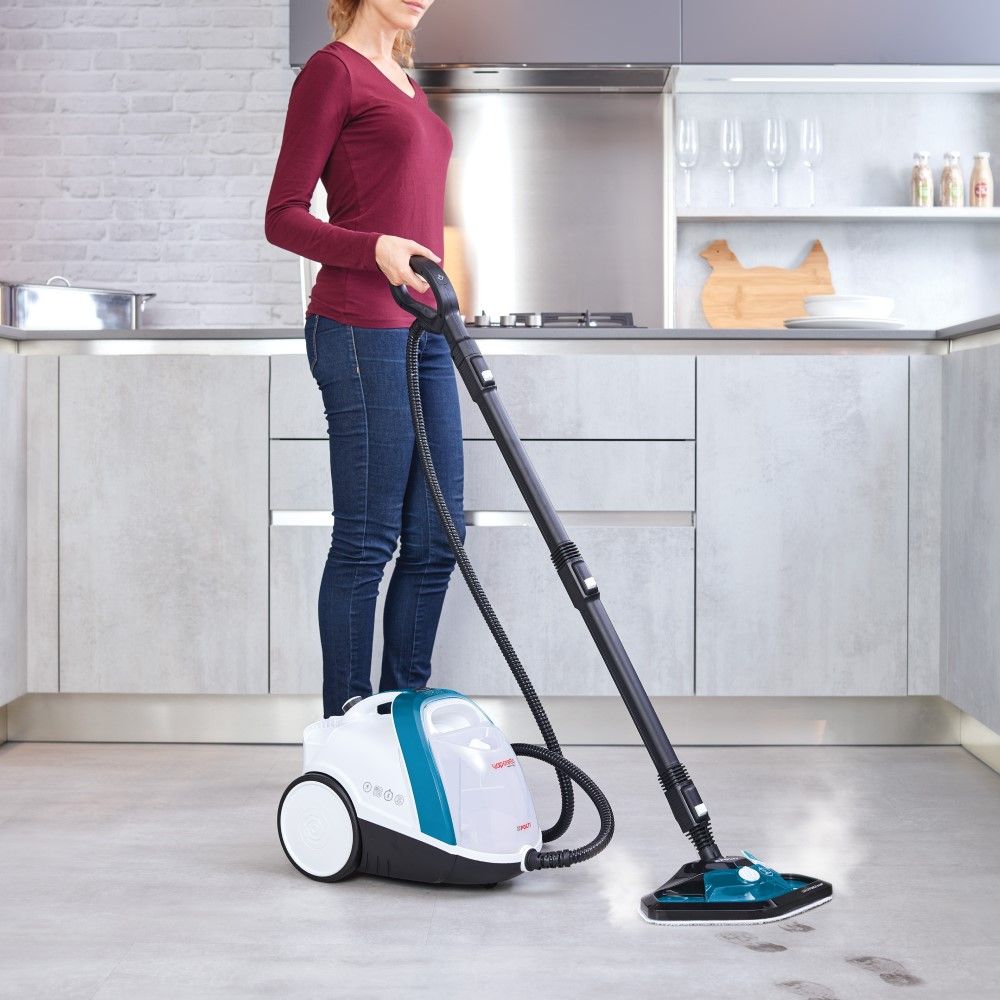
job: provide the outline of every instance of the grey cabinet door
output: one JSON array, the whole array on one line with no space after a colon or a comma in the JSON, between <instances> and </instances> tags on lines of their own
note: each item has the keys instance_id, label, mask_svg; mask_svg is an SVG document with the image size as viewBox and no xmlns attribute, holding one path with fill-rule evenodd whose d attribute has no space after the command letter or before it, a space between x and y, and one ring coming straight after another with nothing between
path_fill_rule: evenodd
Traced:
<instances>
[{"instance_id":1,"label":"grey cabinet door","mask_svg":"<svg viewBox=\"0 0 1000 1000\"><path fill-rule=\"evenodd\" d=\"M694 443L689 441L527 441L524 447L557 511L691 511L694 507ZM329 510L333 504L327 440L275 440L271 442L270 484L271 510ZM464 510L469 511L525 511L526 504L495 441L464 441Z\"/></svg>"},{"instance_id":2,"label":"grey cabinet door","mask_svg":"<svg viewBox=\"0 0 1000 1000\"><path fill-rule=\"evenodd\" d=\"M86 692L263 693L267 691L268 482L268 359L264 357L142 356L69 356L60 360L59 465L60 691Z\"/></svg>"},{"instance_id":3,"label":"grey cabinet door","mask_svg":"<svg viewBox=\"0 0 1000 1000\"><path fill-rule=\"evenodd\" d=\"M581 440L602 439L632 439L689 440L694 438L694 358L681 356L584 353L490 356L488 343L479 345L494 374L498 391L520 438ZM463 385L458 387L464 438L489 440L492 436L479 409Z\"/></svg>"},{"instance_id":4,"label":"grey cabinet door","mask_svg":"<svg viewBox=\"0 0 1000 1000\"><path fill-rule=\"evenodd\" d=\"M604 604L650 694L692 694L693 641L693 529L680 527L577 526L570 531L598 580ZM534 527L468 527L465 545L483 586L539 692L554 695L615 694L613 683L579 613L573 608L552 566L543 541ZM316 609L319 583L330 539L329 527L272 527L271 532L271 691L277 693L317 693L321 688L322 668ZM434 649L432 684L452 687L472 695L516 695L518 691L457 567L445 600ZM381 658L382 601L393 564L390 560L380 588L373 634L373 675L377 684Z\"/></svg>"},{"instance_id":5,"label":"grey cabinet door","mask_svg":"<svg viewBox=\"0 0 1000 1000\"><path fill-rule=\"evenodd\" d=\"M696 623L696 692L713 695L901 695L907 692L907 529L908 359L904 357L699 357L698 364Z\"/></svg>"},{"instance_id":6,"label":"grey cabinet door","mask_svg":"<svg viewBox=\"0 0 1000 1000\"><path fill-rule=\"evenodd\" d=\"M675 63L680 57L680 0L618 0L613 5L599 0L506 0L499 4L490 0L437 0L416 29L417 60L421 63L519 64L524 63Z\"/></svg>"},{"instance_id":7,"label":"grey cabinet door","mask_svg":"<svg viewBox=\"0 0 1000 1000\"><path fill-rule=\"evenodd\" d=\"M0 354L0 707L24 694L26 689L26 487L26 418L25 359L13 354Z\"/></svg>"},{"instance_id":8,"label":"grey cabinet door","mask_svg":"<svg viewBox=\"0 0 1000 1000\"><path fill-rule=\"evenodd\" d=\"M682 15L682 62L689 64L990 64L1000 63L1000 6L993 0L968 0L958 8L933 0L811 0L802 4L783 0L684 0Z\"/></svg>"}]
</instances>

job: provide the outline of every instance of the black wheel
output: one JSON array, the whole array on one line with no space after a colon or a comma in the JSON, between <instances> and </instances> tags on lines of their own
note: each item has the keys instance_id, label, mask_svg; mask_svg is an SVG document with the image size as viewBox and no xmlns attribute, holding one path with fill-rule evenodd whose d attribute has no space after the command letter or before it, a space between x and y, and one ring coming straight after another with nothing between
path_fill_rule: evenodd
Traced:
<instances>
[{"instance_id":1,"label":"black wheel","mask_svg":"<svg viewBox=\"0 0 1000 1000\"><path fill-rule=\"evenodd\" d=\"M286 856L296 869L311 879L324 882L336 882L353 875L359 866L361 844L359 824L351 799L340 784L328 775L318 772L309 772L293 780L284 792L278 806L277 821L279 839Z\"/></svg>"}]
</instances>

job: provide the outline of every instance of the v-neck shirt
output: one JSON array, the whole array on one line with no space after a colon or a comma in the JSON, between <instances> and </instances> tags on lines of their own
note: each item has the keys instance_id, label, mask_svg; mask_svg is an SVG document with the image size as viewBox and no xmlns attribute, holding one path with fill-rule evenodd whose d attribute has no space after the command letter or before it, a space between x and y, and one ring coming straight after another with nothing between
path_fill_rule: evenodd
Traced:
<instances>
[{"instance_id":1,"label":"v-neck shirt","mask_svg":"<svg viewBox=\"0 0 1000 1000\"><path fill-rule=\"evenodd\" d=\"M375 261L375 242L384 233L414 240L444 258L444 190L453 141L448 125L431 110L422 87L411 77L414 94L410 96L364 54L337 40L316 51L306 62L292 84L282 139L265 211L265 235L270 243L322 264L310 296L308 311L351 325L382 328L408 327L415 317L394 302L388 280ZM311 214L310 206L317 182L321 180L326 191L327 222ZM414 299L435 306L431 290L421 293L409 287Z\"/></svg>"}]
</instances>

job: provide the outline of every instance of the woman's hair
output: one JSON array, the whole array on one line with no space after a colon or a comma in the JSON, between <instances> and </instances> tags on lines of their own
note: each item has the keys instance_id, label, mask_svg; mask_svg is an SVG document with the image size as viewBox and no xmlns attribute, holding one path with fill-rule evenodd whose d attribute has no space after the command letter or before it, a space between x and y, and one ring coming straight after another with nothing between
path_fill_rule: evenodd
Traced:
<instances>
[{"instance_id":1,"label":"woman's hair","mask_svg":"<svg viewBox=\"0 0 1000 1000\"><path fill-rule=\"evenodd\" d=\"M365 0L328 0L327 11L327 19L333 30L333 41L347 32L353 23L358 12ZM412 32L408 30L399 30L393 45L393 58L402 66L413 69L413 60L412 55L414 46Z\"/></svg>"}]
</instances>

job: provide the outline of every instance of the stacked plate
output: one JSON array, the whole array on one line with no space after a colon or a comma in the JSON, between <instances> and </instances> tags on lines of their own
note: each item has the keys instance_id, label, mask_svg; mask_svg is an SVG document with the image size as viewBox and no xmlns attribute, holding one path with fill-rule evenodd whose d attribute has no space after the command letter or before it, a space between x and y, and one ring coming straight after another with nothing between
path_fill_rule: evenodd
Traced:
<instances>
[{"instance_id":1,"label":"stacked plate","mask_svg":"<svg viewBox=\"0 0 1000 1000\"><path fill-rule=\"evenodd\" d=\"M895 304L892 298L876 296L828 294L805 297L804 302L808 316L785 320L785 327L791 329L902 329L907 325L906 320L891 317Z\"/></svg>"}]
</instances>

